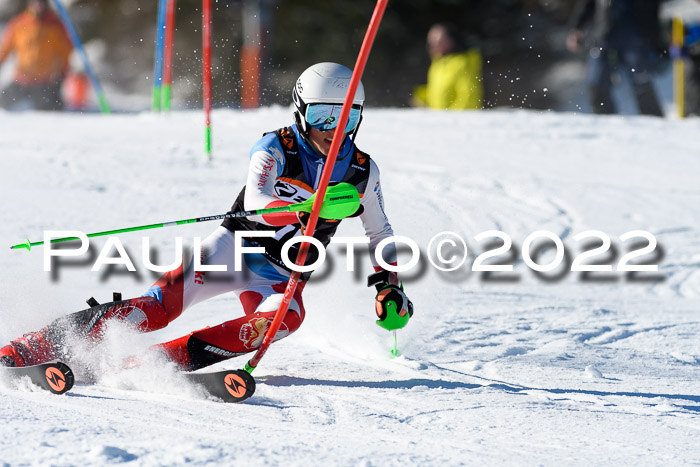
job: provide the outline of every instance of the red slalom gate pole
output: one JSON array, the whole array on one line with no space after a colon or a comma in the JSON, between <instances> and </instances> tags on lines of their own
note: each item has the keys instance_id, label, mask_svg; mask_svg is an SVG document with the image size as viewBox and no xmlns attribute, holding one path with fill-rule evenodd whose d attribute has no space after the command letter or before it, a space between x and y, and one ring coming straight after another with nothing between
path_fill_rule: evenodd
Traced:
<instances>
[{"instance_id":1,"label":"red slalom gate pole","mask_svg":"<svg viewBox=\"0 0 700 467\"><path fill-rule=\"evenodd\" d=\"M211 118L210 118L212 103L211 78L211 0L203 0L203 26L202 30L203 50L203 104L205 115L205 151L208 158L211 159Z\"/></svg>"},{"instance_id":2,"label":"red slalom gate pole","mask_svg":"<svg viewBox=\"0 0 700 467\"><path fill-rule=\"evenodd\" d=\"M344 130L348 120L353 100L371 50L378 28L389 0L378 0L361 47L353 72L349 86L327 158L307 225L304 234L312 238L318 219L320 210L344 134ZM297 287L301 273L294 271L290 277L281 303L259 349L245 366L244 370L249 373L255 369L271 344L282 323ZM302 242L296 261L296 265L304 265L309 247L309 242Z\"/></svg>"}]
</instances>

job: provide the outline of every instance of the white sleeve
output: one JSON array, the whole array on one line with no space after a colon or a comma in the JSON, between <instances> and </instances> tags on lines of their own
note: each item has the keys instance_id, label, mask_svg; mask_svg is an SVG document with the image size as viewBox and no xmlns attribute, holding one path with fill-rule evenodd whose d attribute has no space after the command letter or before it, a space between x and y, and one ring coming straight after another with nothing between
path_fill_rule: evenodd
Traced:
<instances>
[{"instance_id":1,"label":"white sleeve","mask_svg":"<svg viewBox=\"0 0 700 467\"><path fill-rule=\"evenodd\" d=\"M378 244L381 240L393 236L393 230L384 211L384 204L379 175L379 169L374 161L370 158L370 170L368 183L361 201L364 211L360 216L366 233L370 240L369 246L371 261L374 266L378 266L375 257L375 251ZM395 244L391 243L383 249L382 254L383 260L390 264L397 262Z\"/></svg>"},{"instance_id":2,"label":"white sleeve","mask_svg":"<svg viewBox=\"0 0 700 467\"><path fill-rule=\"evenodd\" d=\"M262 150L258 150L252 153L249 166L244 201L244 207L246 211L262 209L268 206L269 204L280 200L276 197L274 189L276 178L282 173L284 166L284 157L281 151L277 148L273 146ZM249 216L250 220L268 225L271 225L263 220L263 216Z\"/></svg>"}]
</instances>

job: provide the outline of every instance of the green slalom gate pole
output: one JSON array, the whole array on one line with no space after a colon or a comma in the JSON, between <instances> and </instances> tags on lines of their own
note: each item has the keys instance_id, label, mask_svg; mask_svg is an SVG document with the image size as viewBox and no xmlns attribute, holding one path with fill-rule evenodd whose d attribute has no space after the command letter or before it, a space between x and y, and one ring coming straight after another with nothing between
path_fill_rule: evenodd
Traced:
<instances>
[{"instance_id":1,"label":"green slalom gate pole","mask_svg":"<svg viewBox=\"0 0 700 467\"><path fill-rule=\"evenodd\" d=\"M153 85L152 96L152 109L155 111L160 111L161 97L161 86L157 85Z\"/></svg>"},{"instance_id":2,"label":"green slalom gate pole","mask_svg":"<svg viewBox=\"0 0 700 467\"><path fill-rule=\"evenodd\" d=\"M208 118L205 124L205 134L204 139L205 153L208 159L212 159L211 158L212 138L211 140L212 135L211 124Z\"/></svg>"},{"instance_id":3,"label":"green slalom gate pole","mask_svg":"<svg viewBox=\"0 0 700 467\"><path fill-rule=\"evenodd\" d=\"M303 202L286 206L256 210L231 213L160 223L130 227L88 234L88 238L145 230L217 220L283 212L311 212L315 198L315 194ZM352 215L359 209L360 203L359 195L356 188L348 183L340 183L329 188L324 197L320 217L338 220ZM28 238L25 242L11 246L10 249L25 249L30 250L34 246L44 245L44 241L30 242ZM78 237L64 237L50 240L51 244L55 243L78 240Z\"/></svg>"},{"instance_id":4,"label":"green slalom gate pole","mask_svg":"<svg viewBox=\"0 0 700 467\"><path fill-rule=\"evenodd\" d=\"M161 111L161 95L163 80L163 53L165 30L167 0L158 0L157 13L157 21L155 39L154 72L153 77L152 106L152 111Z\"/></svg>"},{"instance_id":5,"label":"green slalom gate pole","mask_svg":"<svg viewBox=\"0 0 700 467\"><path fill-rule=\"evenodd\" d=\"M212 5L211 0L203 0L202 15L203 24L202 29L202 55L203 77L203 107L205 114L205 155L209 161L212 157L212 136L211 121L212 99L211 52L212 30Z\"/></svg>"},{"instance_id":6,"label":"green slalom gate pole","mask_svg":"<svg viewBox=\"0 0 700 467\"><path fill-rule=\"evenodd\" d=\"M171 110L171 84L163 84L161 88L161 92L160 96L161 100L161 110L168 112Z\"/></svg>"},{"instance_id":7,"label":"green slalom gate pole","mask_svg":"<svg viewBox=\"0 0 700 467\"><path fill-rule=\"evenodd\" d=\"M172 74L172 61L174 37L176 0L167 0L166 7L166 15L163 50L163 71L161 93L161 110L168 112L171 110L171 96Z\"/></svg>"}]
</instances>

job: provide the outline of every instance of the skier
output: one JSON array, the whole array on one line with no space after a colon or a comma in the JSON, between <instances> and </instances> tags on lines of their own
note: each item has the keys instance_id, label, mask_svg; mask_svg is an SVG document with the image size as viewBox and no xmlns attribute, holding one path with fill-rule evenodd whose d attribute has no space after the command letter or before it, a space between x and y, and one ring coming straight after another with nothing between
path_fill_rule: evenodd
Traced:
<instances>
[{"instance_id":1,"label":"skier","mask_svg":"<svg viewBox=\"0 0 700 467\"><path fill-rule=\"evenodd\" d=\"M225 292L235 292L242 304L245 315L218 325L198 330L180 338L155 346L184 370L194 370L255 350L259 347L279 305L291 273L281 260L281 247L287 240L303 232L309 214L285 212L245 218L226 219L202 244L201 265L226 265L226 271L196 272L191 256L176 269L166 273L141 297L101 304L90 298L90 308L58 319L40 331L27 334L0 349L0 362L7 366L27 366L55 359L70 359L70 344L77 338L82 340L99 339L110 319L132 323L139 331L148 332L163 328L193 305ZM352 73L347 67L333 63L320 63L310 67L301 74L293 90L295 124L266 134L251 149L247 181L234 203L230 212L288 205L308 199L317 189ZM400 316L412 315L412 304L403 292L396 274L381 270L373 254L380 241L394 234L384 211L378 168L374 161L354 145L361 120L365 96L361 82L356 93L330 182L346 182L355 186L361 197L360 207L352 217L359 217L369 238L370 252L375 271L371 282L379 282L376 309L381 321L386 315L385 298L391 295ZM282 338L298 329L306 315L301 294L310 274L304 272L275 340ZM234 265L235 231L272 231L275 237L244 236L243 247L265 247L265 253L243 254L243 269L237 272ZM341 221L320 219L313 236L327 246ZM389 264L396 264L395 246L391 243L383 252L383 259ZM312 246L305 264L314 263L316 256ZM299 243L288 252L291 259L295 259Z\"/></svg>"}]
</instances>

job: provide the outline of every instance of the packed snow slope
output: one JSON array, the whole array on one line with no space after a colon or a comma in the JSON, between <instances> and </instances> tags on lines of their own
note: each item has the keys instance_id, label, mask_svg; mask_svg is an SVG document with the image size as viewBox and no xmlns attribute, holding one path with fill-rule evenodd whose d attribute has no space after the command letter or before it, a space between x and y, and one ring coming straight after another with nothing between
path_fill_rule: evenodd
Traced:
<instances>
[{"instance_id":1,"label":"packed snow slope","mask_svg":"<svg viewBox=\"0 0 700 467\"><path fill-rule=\"evenodd\" d=\"M55 397L23 383L0 382L0 465L100 465L123 462L138 465L453 465L478 463L525 465L680 465L700 462L700 121L499 111L461 113L367 109L357 142L381 167L386 210L396 234L412 238L421 248L421 263L402 277L416 311L409 325L397 334L402 357L390 358L391 335L374 324L373 291L364 284L371 268L365 252L358 248L355 272L347 272L345 249L332 245L327 262L305 289L306 321L298 332L272 346L254 375L259 385L253 398L232 406L212 400L182 382L171 366L154 359L138 369L120 370L122 360L155 344L243 314L236 296L221 296L192 308L164 330L140 336L114 325L99 348L87 350L73 363L80 380L69 394ZM95 231L225 213L245 181L249 148L262 133L291 123L290 109L274 108L254 111L214 111L214 158L206 163L202 153L203 119L199 113L96 115L38 113L0 114L0 171L2 191L0 294L0 340L3 344L62 315L85 308L84 300L94 295L101 303L119 290L127 297L142 294L157 277L142 266L141 238L149 234L161 264L172 262L177 235L189 246L195 236L205 237L217 224L206 223L119 236L139 272L128 274L122 266L90 272L105 239L93 240L91 255L64 260L51 272L43 272L43 249L11 250L7 247L25 239L40 240L45 230ZM561 238L567 254L559 268L536 275L520 252L527 235L544 229ZM427 261L429 241L443 230L460 235L469 247L469 259L456 271L440 272ZM513 240L513 249L484 263L514 264L514 272L472 272L475 257L503 242L494 238L476 241L478 233L499 229ZM629 262L659 264L659 271L631 274L615 271L624 254L649 243L641 237L620 241L621 234L637 230L649 231L659 243L653 251ZM573 258L601 244L596 238L573 239L588 230L598 230L611 238L612 249L582 263L612 264L613 272L570 272ZM537 241L528 249L538 264L555 260L553 247L537 251ZM341 235L362 235L358 219L342 224ZM246 360L239 358L217 366L240 369ZM443 245L446 260L461 252Z\"/></svg>"}]
</instances>

